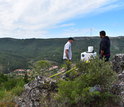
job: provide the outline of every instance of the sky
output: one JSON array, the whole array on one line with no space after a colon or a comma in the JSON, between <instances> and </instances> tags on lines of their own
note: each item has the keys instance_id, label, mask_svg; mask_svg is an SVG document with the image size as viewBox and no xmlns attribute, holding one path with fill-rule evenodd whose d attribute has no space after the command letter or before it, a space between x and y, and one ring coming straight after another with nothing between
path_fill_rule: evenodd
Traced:
<instances>
[{"instance_id":1,"label":"sky","mask_svg":"<svg viewBox=\"0 0 124 107\"><path fill-rule=\"evenodd\" d=\"M124 0L0 0L0 38L8 37L13 38L18 38L22 39L29 38L59 38L72 37L97 36L99 35L99 31L104 30L106 31L108 36L124 36Z\"/></svg>"}]
</instances>

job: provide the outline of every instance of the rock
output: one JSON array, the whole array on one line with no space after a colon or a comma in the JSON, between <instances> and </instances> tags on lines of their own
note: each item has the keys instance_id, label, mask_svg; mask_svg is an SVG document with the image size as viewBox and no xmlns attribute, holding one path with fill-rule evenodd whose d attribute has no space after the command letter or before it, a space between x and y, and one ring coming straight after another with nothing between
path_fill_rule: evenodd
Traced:
<instances>
[{"instance_id":1,"label":"rock","mask_svg":"<svg viewBox=\"0 0 124 107\"><path fill-rule=\"evenodd\" d=\"M116 85L114 85L114 86L116 90L117 91L119 92L115 92L115 93L120 95L122 98L121 107L124 107L124 54L119 54L115 55L115 56L112 62L113 66L113 70L118 74L118 81Z\"/></svg>"},{"instance_id":2,"label":"rock","mask_svg":"<svg viewBox=\"0 0 124 107\"><path fill-rule=\"evenodd\" d=\"M102 90L100 86L98 85L93 86L95 87L91 87L89 91L91 92L95 92L96 91L101 92Z\"/></svg>"},{"instance_id":3,"label":"rock","mask_svg":"<svg viewBox=\"0 0 124 107\"><path fill-rule=\"evenodd\" d=\"M124 71L124 54L116 54L112 62L113 64L113 70L117 72L118 73L123 73Z\"/></svg>"},{"instance_id":4,"label":"rock","mask_svg":"<svg viewBox=\"0 0 124 107\"><path fill-rule=\"evenodd\" d=\"M41 104L41 98L46 97L48 97L51 92L55 92L56 90L55 91L56 87L56 81L49 78L38 76L37 76L34 81L32 81L24 86L24 88L25 88L23 93L22 94L19 98L15 98L15 102L17 103L19 107L42 107L40 106L44 104Z\"/></svg>"},{"instance_id":5,"label":"rock","mask_svg":"<svg viewBox=\"0 0 124 107\"><path fill-rule=\"evenodd\" d=\"M118 76L119 80L120 80L124 81L124 74L122 73L121 72Z\"/></svg>"}]
</instances>

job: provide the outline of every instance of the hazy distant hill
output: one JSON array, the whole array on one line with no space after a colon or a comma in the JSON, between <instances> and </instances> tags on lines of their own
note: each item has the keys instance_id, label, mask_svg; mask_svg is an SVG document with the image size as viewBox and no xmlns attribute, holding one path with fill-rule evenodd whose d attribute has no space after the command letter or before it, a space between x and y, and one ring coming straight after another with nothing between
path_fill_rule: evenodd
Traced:
<instances>
[{"instance_id":1,"label":"hazy distant hill","mask_svg":"<svg viewBox=\"0 0 124 107\"><path fill-rule=\"evenodd\" d=\"M62 62L63 47L67 40L66 38L60 39L19 39L5 38L1 38L0 41L0 71L8 72L9 71L18 68L27 68L29 64L28 64L29 62L37 60L44 59L50 60L58 62ZM74 42L72 47L73 53L73 60L76 61L80 60L80 53L84 51L86 51L88 46L92 45L95 47L95 51L99 52L98 51L99 46L100 38L96 37L77 37L75 42ZM117 53L124 53L124 37L115 37L111 38L111 51L112 55L116 54Z\"/></svg>"}]
</instances>

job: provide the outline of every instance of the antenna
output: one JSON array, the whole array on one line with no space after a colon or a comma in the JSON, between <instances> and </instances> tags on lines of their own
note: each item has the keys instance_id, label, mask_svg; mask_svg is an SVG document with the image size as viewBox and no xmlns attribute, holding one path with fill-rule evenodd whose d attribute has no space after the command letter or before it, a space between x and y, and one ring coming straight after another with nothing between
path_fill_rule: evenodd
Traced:
<instances>
[{"instance_id":1,"label":"antenna","mask_svg":"<svg viewBox=\"0 0 124 107\"><path fill-rule=\"evenodd\" d=\"M91 27L90 29L90 36L92 36L92 33L93 29Z\"/></svg>"}]
</instances>

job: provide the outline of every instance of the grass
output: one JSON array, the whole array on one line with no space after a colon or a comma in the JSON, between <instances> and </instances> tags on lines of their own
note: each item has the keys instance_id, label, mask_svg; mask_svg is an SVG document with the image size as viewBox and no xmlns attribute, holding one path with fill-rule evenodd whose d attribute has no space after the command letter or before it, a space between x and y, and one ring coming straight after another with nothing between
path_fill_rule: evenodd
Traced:
<instances>
[{"instance_id":1,"label":"grass","mask_svg":"<svg viewBox=\"0 0 124 107\"><path fill-rule=\"evenodd\" d=\"M24 88L23 89L24 85L25 84L26 84L23 78L13 78L7 77L1 81L0 86L0 107L4 107L3 105L7 104L11 104L8 106L4 106L7 107L12 107L10 106L14 104L15 103L12 103L15 97L15 96L19 96L22 92Z\"/></svg>"}]
</instances>

